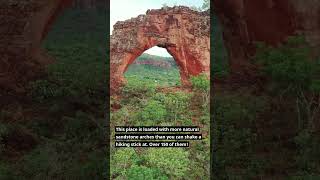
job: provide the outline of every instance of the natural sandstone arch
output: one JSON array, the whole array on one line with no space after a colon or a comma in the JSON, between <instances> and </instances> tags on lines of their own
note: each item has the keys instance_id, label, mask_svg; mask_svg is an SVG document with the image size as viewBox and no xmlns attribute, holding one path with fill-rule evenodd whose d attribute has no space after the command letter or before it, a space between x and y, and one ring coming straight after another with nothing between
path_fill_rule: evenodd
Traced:
<instances>
[{"instance_id":1,"label":"natural sandstone arch","mask_svg":"<svg viewBox=\"0 0 320 180\"><path fill-rule=\"evenodd\" d=\"M8 92L16 94L18 93L25 94L25 86L29 81L37 78L42 75L43 70L46 65L54 62L54 59L48 55L41 47L43 41L54 22L64 9L73 5L80 5L80 7L86 7L90 8L99 4L107 5L105 0L9 0L11 1L4 0L0 2L0 81L0 91Z\"/></svg>"},{"instance_id":2,"label":"natural sandstone arch","mask_svg":"<svg viewBox=\"0 0 320 180\"><path fill-rule=\"evenodd\" d=\"M269 44L277 44L285 40L287 36L302 33L306 36L307 41L317 50L320 46L320 33L319 29L320 9L320 3L316 0L250 0L211 0L214 10L217 14L223 26L224 39L229 56L231 69L233 73L249 72L253 64L247 58L254 52L253 41L263 41ZM1 22L0 31L0 90L19 92L23 91L23 85L39 73L39 70L47 63L51 61L41 49L41 41L45 37L50 26L57 16L66 6L70 6L74 0L16 0L4 1L0 1L0 18ZM182 14L176 13L172 13L174 19L194 20L202 14L209 19L208 13L197 13L190 10L181 10ZM163 15L169 18L169 12L158 10L151 10L146 17L152 16L159 19ZM188 27L190 31L200 32L198 28ZM121 76L112 78L121 82ZM203 43L188 43L192 46L198 45ZM114 64L115 60L111 60L112 67L118 67ZM119 23L118 26L120 26L127 23ZM314 52L319 55L319 50ZM205 46L197 49L205 48L209 46ZM159 12L158 17L155 12ZM180 29L179 32L185 32ZM181 15L189 13L188 15Z\"/></svg>"},{"instance_id":3,"label":"natural sandstone arch","mask_svg":"<svg viewBox=\"0 0 320 180\"><path fill-rule=\"evenodd\" d=\"M263 42L269 45L275 46L287 40L288 37L300 34L304 35L307 41L313 48L315 54L318 55L320 54L318 50L320 46L320 25L319 21L320 17L320 1L314 0L244 0L211 0L214 8L213 11L218 17L222 25L224 42L227 50L232 74L238 76L247 75L255 77L256 71L256 66L252 63L250 59L255 52L255 41Z\"/></svg>"},{"instance_id":4,"label":"natural sandstone arch","mask_svg":"<svg viewBox=\"0 0 320 180\"><path fill-rule=\"evenodd\" d=\"M122 22L118 22L114 25L114 29L111 37L110 52L110 59L111 91L116 92L125 82L123 74L131 63L146 50L155 46L163 47L170 53L175 60L179 68L182 84L186 85L190 84L188 80L191 75L197 75L204 72L209 78L210 72L210 21L209 12L200 12L194 11L186 7L178 6L180 7L164 8L156 10L148 10L146 14Z\"/></svg>"},{"instance_id":5,"label":"natural sandstone arch","mask_svg":"<svg viewBox=\"0 0 320 180\"><path fill-rule=\"evenodd\" d=\"M130 56L136 56L145 49L152 46L157 45L167 48L170 53L174 56L182 71L183 82L187 83L187 79L190 75L194 75L203 72L209 75L209 12L196 12L184 7L176 7L159 10L151 10L144 16L140 16L133 21L119 22L115 27L116 33L112 36L111 43L111 52L113 52L111 58L111 86L117 87L116 81L119 85L124 82L121 70L126 68L119 65L114 57L118 56L126 56L126 62L130 62ZM0 15L2 23L0 27L0 36L5 38L1 38L0 49L1 56L0 59L0 86L1 90L16 92L24 92L24 86L27 82L41 74L42 69L48 64L52 63L52 59L42 50L41 43L54 21L64 8L72 5L73 0L48 0L44 1L34 0L19 1L21 0L13 0L0 2ZM134 23L139 23L138 29L144 31L139 31L139 37L149 37L142 40L148 43L143 44L136 40L124 38L127 37L136 37L134 31L129 31L125 26L138 25ZM124 43L117 44L117 40L127 41L128 47L124 47ZM129 48L132 43L138 43L135 49ZM121 33L123 30L128 30L129 34ZM138 19L152 21L142 21L146 24L141 23ZM125 52L123 55L118 52ZM133 53L127 52L135 50ZM119 55L114 55L115 51Z\"/></svg>"},{"instance_id":6,"label":"natural sandstone arch","mask_svg":"<svg viewBox=\"0 0 320 180\"><path fill-rule=\"evenodd\" d=\"M49 57L41 47L42 41L46 35L51 25L60 12L67 6L71 5L72 0L48 0L44 1L34 0L27 0L23 1L19 0L12 0L10 1L4 1L0 2L0 18L1 22L0 31L0 80L0 90L10 91L16 93L24 93L25 89L24 87L27 82L40 75L44 66L52 62L53 59Z\"/></svg>"}]
</instances>

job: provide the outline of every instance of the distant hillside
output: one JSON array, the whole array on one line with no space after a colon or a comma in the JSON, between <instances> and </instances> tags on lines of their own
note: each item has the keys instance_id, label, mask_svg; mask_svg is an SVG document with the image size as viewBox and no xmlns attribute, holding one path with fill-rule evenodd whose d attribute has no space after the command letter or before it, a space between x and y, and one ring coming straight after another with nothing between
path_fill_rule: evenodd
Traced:
<instances>
[{"instance_id":1,"label":"distant hillside","mask_svg":"<svg viewBox=\"0 0 320 180\"><path fill-rule=\"evenodd\" d=\"M175 60L171 57L166 57L154 55L149 54L145 53L144 53L136 60L142 60L151 59L163 61L173 61Z\"/></svg>"},{"instance_id":2,"label":"distant hillside","mask_svg":"<svg viewBox=\"0 0 320 180\"><path fill-rule=\"evenodd\" d=\"M128 69L125 74L126 79L130 82L131 81L136 81L134 80L147 82L153 84L155 83L162 86L172 86L180 84L180 76L178 68L173 58L171 57L165 57L147 54L143 54L134 61L134 63L129 66Z\"/></svg>"},{"instance_id":3,"label":"distant hillside","mask_svg":"<svg viewBox=\"0 0 320 180\"><path fill-rule=\"evenodd\" d=\"M154 55L150 55L150 54L145 53L143 54L137 58L133 64L148 65L154 66L162 68L166 68L167 69L173 67L175 68L176 66L176 64L173 58L171 57L166 57Z\"/></svg>"}]
</instances>

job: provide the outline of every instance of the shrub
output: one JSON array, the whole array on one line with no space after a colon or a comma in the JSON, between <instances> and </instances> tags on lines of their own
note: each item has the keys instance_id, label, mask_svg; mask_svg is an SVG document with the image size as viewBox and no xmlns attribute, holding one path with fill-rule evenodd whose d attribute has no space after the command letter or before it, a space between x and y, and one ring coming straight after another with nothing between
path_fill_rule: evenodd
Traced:
<instances>
[{"instance_id":1,"label":"shrub","mask_svg":"<svg viewBox=\"0 0 320 180\"><path fill-rule=\"evenodd\" d=\"M213 162L214 170L213 175L219 179L232 179L231 176L238 176L243 177L248 176L252 173L263 168L261 167L254 169L249 169L252 164L255 160L253 152L254 145L256 144L256 132L250 127L254 127L257 119L260 112L264 112L266 107L264 99L259 97L253 97L250 95L246 95L242 93L232 95L227 95L215 94L213 105L213 116L214 120L212 125L213 127L213 133L212 137L213 141L213 149L214 153ZM234 167L241 169L241 176L240 171L235 172L231 170Z\"/></svg>"},{"instance_id":2,"label":"shrub","mask_svg":"<svg viewBox=\"0 0 320 180\"><path fill-rule=\"evenodd\" d=\"M68 177L71 179L83 180L94 179L106 179L107 177L106 178L107 171L105 170L108 165L109 167L109 163L106 158L100 158L106 155L106 151L96 151L94 152L88 153L86 157L87 158L85 163L75 164L78 162L75 162L73 166L71 166L69 171L68 172Z\"/></svg>"},{"instance_id":3,"label":"shrub","mask_svg":"<svg viewBox=\"0 0 320 180\"><path fill-rule=\"evenodd\" d=\"M83 148L87 144L75 144L76 141L65 140L61 142L57 141L49 141L47 144L38 146L38 147L25 155L19 163L18 167L15 173L20 177L16 179L33 179L37 180L48 179L77 179L81 180L90 179L99 179L103 178L103 168L105 167L106 163L105 159L101 159L101 156L106 152L98 150L94 152L89 152Z\"/></svg>"},{"instance_id":4,"label":"shrub","mask_svg":"<svg viewBox=\"0 0 320 180\"><path fill-rule=\"evenodd\" d=\"M154 169L143 166L134 166L130 168L127 173L127 178L131 180L168 180L168 178L166 175L162 174L160 170L158 169Z\"/></svg>"},{"instance_id":5,"label":"shrub","mask_svg":"<svg viewBox=\"0 0 320 180\"><path fill-rule=\"evenodd\" d=\"M189 119L190 111L189 112L190 99L190 95L182 92L177 92L173 93L169 93L164 96L164 104L167 111L167 119L170 120L175 120L173 121Z\"/></svg>"},{"instance_id":6,"label":"shrub","mask_svg":"<svg viewBox=\"0 0 320 180\"><path fill-rule=\"evenodd\" d=\"M23 165L22 169L21 174L22 177L26 177L30 179L40 180L41 179L47 179L50 177L59 177L63 176L64 169L65 165L64 165L59 161L59 157L60 158L58 153L52 146L46 145L47 146L42 146L34 150L30 153L25 156L24 155L23 163L20 165Z\"/></svg>"},{"instance_id":7,"label":"shrub","mask_svg":"<svg viewBox=\"0 0 320 180\"><path fill-rule=\"evenodd\" d=\"M32 98L40 102L44 102L46 100L50 98L58 97L58 96L62 95L59 86L50 82L46 80L38 80L30 83L31 87L31 94L30 94Z\"/></svg>"},{"instance_id":8,"label":"shrub","mask_svg":"<svg viewBox=\"0 0 320 180\"><path fill-rule=\"evenodd\" d=\"M154 94L156 87L154 84L147 83L139 80L132 79L132 80L128 82L122 90L124 95L129 97L125 97L127 98L132 98L132 96L136 96L140 98L144 98L152 96Z\"/></svg>"},{"instance_id":9,"label":"shrub","mask_svg":"<svg viewBox=\"0 0 320 180\"><path fill-rule=\"evenodd\" d=\"M205 93L209 91L210 89L210 82L205 74L199 74L201 75L191 77L192 88L193 87L195 89Z\"/></svg>"},{"instance_id":10,"label":"shrub","mask_svg":"<svg viewBox=\"0 0 320 180\"><path fill-rule=\"evenodd\" d=\"M134 149L132 148L125 148L117 150L111 157L111 160L110 164L112 165L110 169L111 169L111 177L122 176L126 176L126 174L128 170L131 166L135 165L138 160L138 157Z\"/></svg>"},{"instance_id":11,"label":"shrub","mask_svg":"<svg viewBox=\"0 0 320 180\"><path fill-rule=\"evenodd\" d=\"M190 161L188 158L189 154L188 152L182 149L178 148L154 148L148 150L145 158L150 166L154 167L159 169L164 173L171 179L182 179L186 173L189 169Z\"/></svg>"},{"instance_id":12,"label":"shrub","mask_svg":"<svg viewBox=\"0 0 320 180\"><path fill-rule=\"evenodd\" d=\"M8 132L8 129L6 125L1 123L0 124L0 155L2 154L5 148L5 145L3 141L5 136L7 136Z\"/></svg>"},{"instance_id":13,"label":"shrub","mask_svg":"<svg viewBox=\"0 0 320 180\"><path fill-rule=\"evenodd\" d=\"M18 180L17 176L16 178L13 172L13 169L12 169L6 164L0 162L0 179L7 180ZM1 155L1 151L0 153Z\"/></svg>"},{"instance_id":14,"label":"shrub","mask_svg":"<svg viewBox=\"0 0 320 180\"><path fill-rule=\"evenodd\" d=\"M297 166L298 164L300 170L304 172L317 172L318 167L320 159L320 138L316 135L310 134L310 132L303 130L294 139L297 146L298 144L299 150L296 158Z\"/></svg>"},{"instance_id":15,"label":"shrub","mask_svg":"<svg viewBox=\"0 0 320 180\"><path fill-rule=\"evenodd\" d=\"M290 37L287 42L276 48L268 47L262 43L258 44L258 48L255 59L260 65L264 76L270 77L271 81L272 93L278 97L280 102L286 95L287 101L290 99L295 102L295 107L299 123L299 125L303 124L302 128L307 128L311 131L315 131L315 121L320 115L320 101L318 97L320 94L320 83L319 79L320 75L320 64L315 59L311 58L310 48L302 36L297 37Z\"/></svg>"},{"instance_id":16,"label":"shrub","mask_svg":"<svg viewBox=\"0 0 320 180\"><path fill-rule=\"evenodd\" d=\"M112 123L116 125L121 125L126 123L131 118L130 113L130 112L127 107L124 107L119 110L115 112L111 112L111 118L110 118Z\"/></svg>"},{"instance_id":17,"label":"shrub","mask_svg":"<svg viewBox=\"0 0 320 180\"><path fill-rule=\"evenodd\" d=\"M67 137L70 138L77 138L79 139L83 137L84 138L90 134L90 132L91 132L97 128L98 124L96 121L95 117L94 117L90 114L81 111L77 111L75 115L75 117L64 117L63 120L65 123L64 131Z\"/></svg>"},{"instance_id":18,"label":"shrub","mask_svg":"<svg viewBox=\"0 0 320 180\"><path fill-rule=\"evenodd\" d=\"M257 46L257 52L255 56L255 59L262 68L263 75L271 78L272 82L276 89L281 89L294 94L295 95L301 91L306 90L310 90L319 69L319 64L315 61L310 58L310 49L305 41L303 37L290 37L288 41L279 47L276 48L268 47L264 44L260 43Z\"/></svg>"},{"instance_id":19,"label":"shrub","mask_svg":"<svg viewBox=\"0 0 320 180\"><path fill-rule=\"evenodd\" d=\"M165 106L158 101L152 100L150 100L140 113L139 116L141 119L141 121L154 121L154 123L158 123L164 120L166 116L167 112Z\"/></svg>"},{"instance_id":20,"label":"shrub","mask_svg":"<svg viewBox=\"0 0 320 180\"><path fill-rule=\"evenodd\" d=\"M206 108L207 106L208 108L210 97L210 82L205 74L201 74L197 76L193 76L191 79L192 86L194 90L198 92L198 93L195 94L195 96L199 96L199 92L200 93L201 101L202 106Z\"/></svg>"}]
</instances>

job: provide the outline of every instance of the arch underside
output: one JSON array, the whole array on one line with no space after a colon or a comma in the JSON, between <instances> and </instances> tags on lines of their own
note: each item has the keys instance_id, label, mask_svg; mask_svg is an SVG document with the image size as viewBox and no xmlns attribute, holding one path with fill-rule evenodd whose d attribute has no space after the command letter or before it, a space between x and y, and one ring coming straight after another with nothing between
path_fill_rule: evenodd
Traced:
<instances>
[{"instance_id":1,"label":"arch underside","mask_svg":"<svg viewBox=\"0 0 320 180\"><path fill-rule=\"evenodd\" d=\"M110 56L111 74L111 91L115 92L125 83L124 74L130 64L146 50L155 46L165 48L168 52L175 60L180 72L181 81L183 85L189 85L189 80L190 76L205 73L209 78L210 57L209 16L204 13L196 12L184 7L177 8L154 10L148 11L146 15L141 15L136 18L121 22L117 22L114 26L110 47L111 52ZM192 21L195 17L198 21Z\"/></svg>"},{"instance_id":2,"label":"arch underside","mask_svg":"<svg viewBox=\"0 0 320 180\"><path fill-rule=\"evenodd\" d=\"M222 1L213 0L215 11L223 27L223 37L230 61L231 72L248 72L248 67L254 67L248 57L255 52L253 42L262 41L268 44L278 44L297 32L303 33L310 44L317 50L320 35L318 25L320 5L314 1L290 1L286 0L280 1L272 1L262 0L258 2L254 0L240 1L226 0ZM52 23L65 7L70 5L75 0L49 0L45 1L31 0L26 3L18 0L4 1L0 5L4 10L2 15L6 21L2 24L0 32L3 37L0 49L1 54L0 61L0 88L15 92L22 91L25 84L39 74L39 69L43 68L50 60L41 49L41 41L46 35ZM134 39L141 36L159 39L164 38L164 42L173 43L176 47L176 51L170 50L180 67L185 66L186 76L192 75L202 71L209 75L209 12L198 13L184 7L176 7L157 10L148 10L146 15L141 15L128 21L116 23L115 34L111 36L115 41L122 39L134 44L137 40L129 40L130 36ZM115 70L123 59L113 53L131 52L132 48L127 48L111 41L111 81L112 89L116 89L120 83L121 75L113 74L119 72ZM177 51L184 51L178 55Z\"/></svg>"},{"instance_id":3,"label":"arch underside","mask_svg":"<svg viewBox=\"0 0 320 180\"><path fill-rule=\"evenodd\" d=\"M180 70L182 82L188 84L188 78L192 75L196 75L204 71L209 77L210 55L210 30L210 23L209 12L197 12L185 7L180 7L166 8L147 11L146 15L142 15L123 22L116 23L110 42L110 78L111 90L117 90L124 82L123 74L128 65L145 50L155 46L164 47L174 58ZM9 2L2 5L13 11L8 11L8 17L10 17L2 30L7 38L1 47L2 56L0 60L0 88L16 92L23 92L23 87L31 80L37 78L47 64L52 63L53 59L46 55L46 52L42 50L41 44L51 26L54 21L64 8L72 5L73 0L66 0L32 1L24 6L18 6L14 10ZM19 0L13 0L19 4Z\"/></svg>"},{"instance_id":4,"label":"arch underside","mask_svg":"<svg viewBox=\"0 0 320 180\"><path fill-rule=\"evenodd\" d=\"M151 47L147 46L147 48L143 49L140 50L134 53L135 54L128 53L128 55L124 57L123 62L127 62L122 66L119 66L119 70L121 74L124 74L127 70L130 65L141 55L147 50L153 47L157 46L163 48L165 48L171 56L172 56L178 67L181 79L181 83L185 85L188 85L188 81L184 81L187 79L187 75L186 73L187 71L184 65L180 62L175 59L179 58L171 51L170 52L170 48L161 46L157 44L153 46L151 44ZM124 76L122 76L121 79L125 81Z\"/></svg>"}]
</instances>

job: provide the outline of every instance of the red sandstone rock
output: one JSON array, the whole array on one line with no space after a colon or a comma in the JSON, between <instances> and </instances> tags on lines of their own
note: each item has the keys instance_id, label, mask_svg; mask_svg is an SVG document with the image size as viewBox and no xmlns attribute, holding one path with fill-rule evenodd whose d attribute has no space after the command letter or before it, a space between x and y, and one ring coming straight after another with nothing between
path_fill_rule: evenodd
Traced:
<instances>
[{"instance_id":1,"label":"red sandstone rock","mask_svg":"<svg viewBox=\"0 0 320 180\"><path fill-rule=\"evenodd\" d=\"M41 74L43 67L53 61L41 48L41 42L44 36L46 35L50 25L58 14L62 11L63 7L70 4L71 0L58 0L50 1L28 0L20 1L22 0L13 0L9 1L1 1L0 4L0 78L0 89L3 90L24 93L24 85L30 80Z\"/></svg>"},{"instance_id":2,"label":"red sandstone rock","mask_svg":"<svg viewBox=\"0 0 320 180\"><path fill-rule=\"evenodd\" d=\"M254 42L259 41L275 46L284 41L291 35L304 34L307 40L312 46L316 48L320 46L320 26L319 22L320 16L320 1L308 0L225 0L212 0L214 10L223 26L223 36L228 53L232 72L236 74L246 74L246 75L254 73L255 68L250 61L250 56L254 55L255 49Z\"/></svg>"},{"instance_id":3,"label":"red sandstone rock","mask_svg":"<svg viewBox=\"0 0 320 180\"><path fill-rule=\"evenodd\" d=\"M77 7L88 8L94 7L95 3L105 3L105 0L9 0L11 1L4 0L0 2L0 90L5 91L11 91L15 93L24 93L27 82L41 75L44 67L48 64L54 62L53 58L48 56L41 46L42 41L47 34L56 18L60 15L65 8L73 5Z\"/></svg>"},{"instance_id":4,"label":"red sandstone rock","mask_svg":"<svg viewBox=\"0 0 320 180\"><path fill-rule=\"evenodd\" d=\"M249 73L255 69L249 59L255 49L253 43L257 41L263 41L271 45L275 45L285 40L290 35L301 33L305 35L307 40L316 50L320 45L320 2L315 0L212 0L214 9L223 25L225 43L229 54L231 69L233 73ZM198 38L203 32L208 33L208 15L204 13L199 13L184 9L155 10L151 10L145 15L140 16L134 20L118 23L115 28L119 30L114 36L125 35L118 38L122 41L112 41L112 52L118 53L124 50L130 50L118 59L111 59L112 68L120 66L118 70L110 69L117 73L112 80L121 80L115 82L119 84L123 83L123 76L121 75L131 61L146 49L156 45L166 47L175 58L181 69L182 79L184 83L190 74L196 74L202 71L209 73L208 50L208 38ZM40 47L41 41L46 35L54 20L63 8L71 4L74 0L57 0L51 1L29 0L14 0L6 1L2 0L0 5L0 90L11 90L22 93L24 84L29 80L38 75L44 65L53 62ZM119 43L126 40L126 37L138 37L140 41L132 40L128 41L127 47L122 47ZM123 66L116 63L122 59L126 60ZM140 47L135 49L130 48L135 42ZM201 53L206 59L198 60ZM136 30L130 29L132 25L136 26ZM202 26L206 30L201 30Z\"/></svg>"},{"instance_id":5,"label":"red sandstone rock","mask_svg":"<svg viewBox=\"0 0 320 180\"><path fill-rule=\"evenodd\" d=\"M156 9L158 10L148 10L146 15L139 15L138 17L125 21L116 23L111 37L110 48L111 56L110 61L111 69L111 91L115 92L119 87L125 83L123 75L131 63L146 50L155 46L166 48L169 53L173 56L180 70L181 82L186 85L189 84L188 78L192 75L197 75L201 73L210 74L210 18L208 12L200 12L194 11L186 7L179 6L179 7Z\"/></svg>"},{"instance_id":6,"label":"red sandstone rock","mask_svg":"<svg viewBox=\"0 0 320 180\"><path fill-rule=\"evenodd\" d=\"M189 76L198 74L203 72L209 75L209 14L196 12L184 7L177 7L168 9L154 10L148 10L147 15L143 15L124 22L120 22L115 25L115 30L111 40L111 84L112 88L118 87L124 82L123 73L132 62L145 50L157 45L166 48L176 60L180 68L183 83L187 85ZM26 83L40 74L45 66L53 61L41 47L42 41L46 35L54 21L64 8L78 2L71 0L58 0L50 1L28 0L22 1L18 0L0 1L0 51L1 55L0 60L0 88L3 90L8 90L16 92L23 92ZM97 2L100 0L82 0L80 4L87 4L82 2L87 1L91 7L92 2Z\"/></svg>"}]
</instances>

